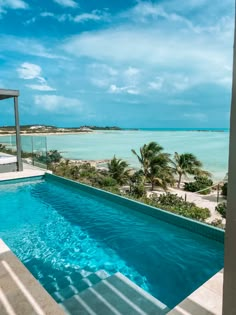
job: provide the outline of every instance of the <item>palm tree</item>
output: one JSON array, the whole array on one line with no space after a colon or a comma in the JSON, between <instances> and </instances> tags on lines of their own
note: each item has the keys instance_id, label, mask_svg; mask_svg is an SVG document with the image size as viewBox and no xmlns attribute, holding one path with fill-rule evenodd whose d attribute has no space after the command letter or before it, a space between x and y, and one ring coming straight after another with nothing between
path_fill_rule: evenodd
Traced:
<instances>
[{"instance_id":1,"label":"palm tree","mask_svg":"<svg viewBox=\"0 0 236 315\"><path fill-rule=\"evenodd\" d=\"M108 163L108 172L111 177L116 180L118 184L124 184L127 180L129 176L129 170L127 169L128 165L129 164L125 161L121 159L118 159L114 156L112 160L109 162Z\"/></svg>"},{"instance_id":2,"label":"palm tree","mask_svg":"<svg viewBox=\"0 0 236 315\"><path fill-rule=\"evenodd\" d=\"M168 184L172 184L174 180L172 171L170 166L169 165L169 154L165 153L160 153L151 159L150 164L150 166L148 170L147 178L150 180L151 184L151 190L154 190L155 185L161 187L165 190L167 190L167 186Z\"/></svg>"},{"instance_id":3,"label":"palm tree","mask_svg":"<svg viewBox=\"0 0 236 315\"><path fill-rule=\"evenodd\" d=\"M144 144L140 149L140 155L133 149L131 150L134 155L138 158L140 164L141 164L145 178L147 178L148 172L148 170L150 166L151 161L153 158L153 157L162 152L163 148L157 143L155 142L151 142L148 144Z\"/></svg>"},{"instance_id":4,"label":"palm tree","mask_svg":"<svg viewBox=\"0 0 236 315\"><path fill-rule=\"evenodd\" d=\"M204 175L208 176L212 175L208 172L202 169L202 165L201 161L198 160L196 156L190 153L187 153L179 154L175 152L173 159L171 162L172 166L173 165L172 169L174 173L178 174L178 183L177 187L180 188L181 181L182 179L182 175L187 176L187 174L194 175Z\"/></svg>"},{"instance_id":5,"label":"palm tree","mask_svg":"<svg viewBox=\"0 0 236 315\"><path fill-rule=\"evenodd\" d=\"M162 187L163 189L167 189L167 184L173 182L173 177L171 168L169 166L169 154L162 152L163 148L158 143L154 142L150 142L149 144L144 144L140 149L140 155L136 153L133 149L132 152L138 159L142 167L143 174L146 180L150 181L151 185L151 189L153 190L155 185Z\"/></svg>"}]
</instances>

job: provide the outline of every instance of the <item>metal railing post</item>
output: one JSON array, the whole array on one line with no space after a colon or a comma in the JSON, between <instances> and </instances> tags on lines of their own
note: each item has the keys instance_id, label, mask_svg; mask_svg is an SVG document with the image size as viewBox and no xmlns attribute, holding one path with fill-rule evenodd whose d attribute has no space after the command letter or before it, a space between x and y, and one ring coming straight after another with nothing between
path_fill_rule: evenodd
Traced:
<instances>
[{"instance_id":1,"label":"metal railing post","mask_svg":"<svg viewBox=\"0 0 236 315\"><path fill-rule=\"evenodd\" d=\"M18 98L16 95L14 98L14 106L15 120L16 138L17 157L17 170L22 172L23 168L21 153L21 146L20 129L19 121L18 104Z\"/></svg>"}]
</instances>

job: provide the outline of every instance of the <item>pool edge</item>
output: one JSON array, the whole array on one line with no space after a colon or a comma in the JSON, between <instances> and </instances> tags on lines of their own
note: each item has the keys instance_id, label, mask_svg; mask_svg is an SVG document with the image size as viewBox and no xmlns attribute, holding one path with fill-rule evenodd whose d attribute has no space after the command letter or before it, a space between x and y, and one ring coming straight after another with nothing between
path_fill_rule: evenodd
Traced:
<instances>
[{"instance_id":1,"label":"pool edge","mask_svg":"<svg viewBox=\"0 0 236 315\"><path fill-rule=\"evenodd\" d=\"M153 207L137 201L129 199L125 197L117 195L107 191L84 184L62 177L52 174L46 173L44 177L46 181L47 180L64 184L78 189L88 193L92 193L92 194L113 202L119 203L121 205L129 207L134 210L153 217L162 220L166 222L186 229L214 240L224 244L225 231L224 230L210 225L205 223L201 222L175 214L166 210L161 209Z\"/></svg>"}]
</instances>

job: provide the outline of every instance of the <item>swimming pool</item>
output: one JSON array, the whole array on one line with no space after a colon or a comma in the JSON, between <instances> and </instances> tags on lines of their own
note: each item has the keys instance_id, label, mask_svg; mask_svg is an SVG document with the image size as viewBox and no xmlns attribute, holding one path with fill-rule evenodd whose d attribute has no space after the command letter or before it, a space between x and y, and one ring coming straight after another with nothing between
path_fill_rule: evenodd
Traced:
<instances>
[{"instance_id":1,"label":"swimming pool","mask_svg":"<svg viewBox=\"0 0 236 315\"><path fill-rule=\"evenodd\" d=\"M79 269L94 271L103 269L110 274L119 271L168 306L172 308L223 267L223 244L209 238L135 211L128 207L101 198L90 193L55 182L48 179L28 182L0 184L0 236L35 276L40 281L53 274L63 275L70 274ZM47 288L50 294L52 289Z\"/></svg>"}]
</instances>

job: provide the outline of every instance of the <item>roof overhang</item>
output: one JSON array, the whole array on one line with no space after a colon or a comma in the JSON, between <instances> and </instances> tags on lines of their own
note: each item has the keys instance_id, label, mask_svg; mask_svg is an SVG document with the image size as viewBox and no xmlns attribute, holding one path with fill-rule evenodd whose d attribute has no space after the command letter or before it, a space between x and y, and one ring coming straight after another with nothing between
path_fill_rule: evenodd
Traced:
<instances>
[{"instance_id":1,"label":"roof overhang","mask_svg":"<svg viewBox=\"0 0 236 315\"><path fill-rule=\"evenodd\" d=\"M8 98L17 97L19 96L19 92L20 91L16 90L0 89L0 100L3 100Z\"/></svg>"}]
</instances>

